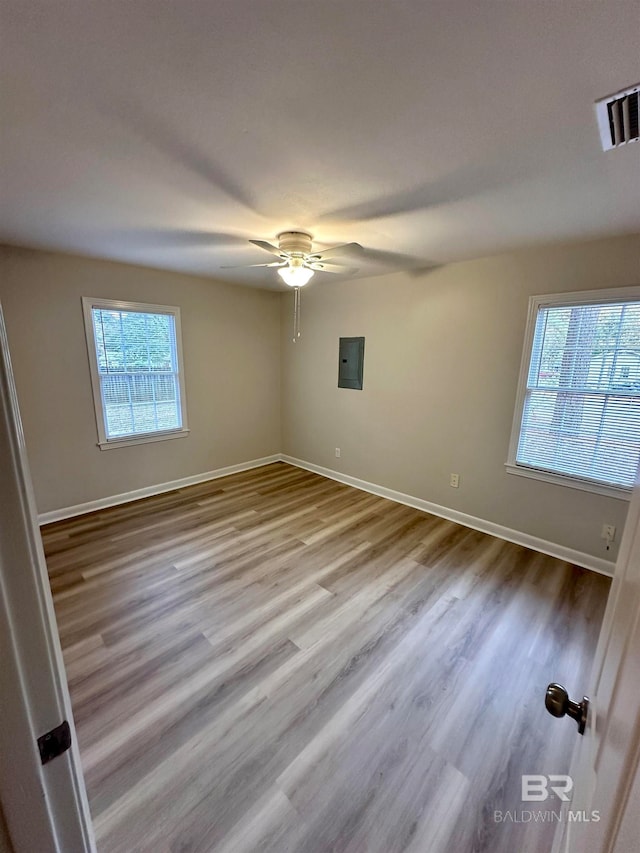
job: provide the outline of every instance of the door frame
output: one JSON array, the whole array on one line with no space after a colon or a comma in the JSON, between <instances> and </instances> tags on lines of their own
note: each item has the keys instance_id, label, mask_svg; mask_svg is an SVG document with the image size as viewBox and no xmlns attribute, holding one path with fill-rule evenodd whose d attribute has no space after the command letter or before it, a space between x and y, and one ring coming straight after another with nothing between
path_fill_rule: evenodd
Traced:
<instances>
[{"instance_id":1,"label":"door frame","mask_svg":"<svg viewBox=\"0 0 640 853\"><path fill-rule=\"evenodd\" d=\"M74 725L68 688L37 516L2 310L0 305L0 507L0 645L2 652L0 671L0 754L0 800L15 853L71 853L95 853L95 843ZM41 763L36 739L64 721L68 720L72 737L71 748L45 765Z\"/></svg>"}]
</instances>

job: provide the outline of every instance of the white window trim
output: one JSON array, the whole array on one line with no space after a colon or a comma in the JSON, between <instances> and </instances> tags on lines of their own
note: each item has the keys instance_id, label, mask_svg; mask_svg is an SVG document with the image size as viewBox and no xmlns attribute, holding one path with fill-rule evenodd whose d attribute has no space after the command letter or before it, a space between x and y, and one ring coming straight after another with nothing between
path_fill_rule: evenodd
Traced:
<instances>
[{"instance_id":1,"label":"white window trim","mask_svg":"<svg viewBox=\"0 0 640 853\"><path fill-rule=\"evenodd\" d=\"M88 357L98 438L97 443L101 450L105 450L184 437L188 435L186 396L184 376L184 365L182 345L180 307L168 306L85 297L82 297L82 301ZM180 392L182 427L178 430L165 430L133 435L129 437L108 439L106 433L96 349L95 335L93 327L92 308L111 310L124 310L171 315L175 317L176 349L178 365L178 377Z\"/></svg>"},{"instance_id":2,"label":"white window trim","mask_svg":"<svg viewBox=\"0 0 640 853\"><path fill-rule=\"evenodd\" d=\"M601 304L618 302L621 300L640 299L640 286L631 286L621 288L540 295L530 297L520 370L516 396L516 401L507 461L505 465L507 473L629 501L632 493L632 488L618 487L568 475L564 475L526 466L516 462L516 458L526 393L527 382L538 310L542 307L559 307L593 303Z\"/></svg>"}]
</instances>

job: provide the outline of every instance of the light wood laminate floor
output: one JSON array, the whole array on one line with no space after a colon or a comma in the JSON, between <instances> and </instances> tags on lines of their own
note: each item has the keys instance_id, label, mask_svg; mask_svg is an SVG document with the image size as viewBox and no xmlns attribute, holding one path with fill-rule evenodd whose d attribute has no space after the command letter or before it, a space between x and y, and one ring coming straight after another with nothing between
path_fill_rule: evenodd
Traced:
<instances>
[{"instance_id":1,"label":"light wood laminate floor","mask_svg":"<svg viewBox=\"0 0 640 853\"><path fill-rule=\"evenodd\" d=\"M547 853L555 825L495 822L495 810L521 811L521 773L566 773L578 730L572 721L552 719L543 708L546 683L560 680L577 697L585 687L609 587L602 576L278 462L268 466L43 528L43 535L99 853L326 853L469 853Z\"/></svg>"}]
</instances>

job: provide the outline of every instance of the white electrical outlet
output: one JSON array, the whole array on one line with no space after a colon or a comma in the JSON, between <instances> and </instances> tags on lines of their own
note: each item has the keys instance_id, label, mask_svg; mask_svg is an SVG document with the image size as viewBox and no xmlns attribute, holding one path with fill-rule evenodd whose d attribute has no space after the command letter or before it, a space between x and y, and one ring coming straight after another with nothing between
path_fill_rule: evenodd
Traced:
<instances>
[{"instance_id":1,"label":"white electrical outlet","mask_svg":"<svg viewBox=\"0 0 640 853\"><path fill-rule=\"evenodd\" d=\"M457 473L451 473L450 476L450 486L454 488L458 488L459 486L459 474Z\"/></svg>"},{"instance_id":2,"label":"white electrical outlet","mask_svg":"<svg viewBox=\"0 0 640 853\"><path fill-rule=\"evenodd\" d=\"M602 528L601 534L601 538L607 540L607 542L611 542L615 539L616 527L612 524L604 524Z\"/></svg>"},{"instance_id":3,"label":"white electrical outlet","mask_svg":"<svg viewBox=\"0 0 640 853\"><path fill-rule=\"evenodd\" d=\"M336 458L340 458L341 456L341 449L337 447L335 449L335 456Z\"/></svg>"}]
</instances>

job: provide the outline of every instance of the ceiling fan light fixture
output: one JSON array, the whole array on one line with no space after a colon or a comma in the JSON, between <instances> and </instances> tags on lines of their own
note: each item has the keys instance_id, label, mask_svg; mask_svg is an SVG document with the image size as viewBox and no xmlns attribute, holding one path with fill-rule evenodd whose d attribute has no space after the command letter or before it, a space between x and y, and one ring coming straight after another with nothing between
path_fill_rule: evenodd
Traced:
<instances>
[{"instance_id":1,"label":"ceiling fan light fixture","mask_svg":"<svg viewBox=\"0 0 640 853\"><path fill-rule=\"evenodd\" d=\"M313 270L301 264L292 264L296 259L291 259L289 265L277 269L278 273L287 285L294 287L301 287L307 284L314 274Z\"/></svg>"}]
</instances>

